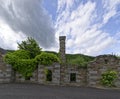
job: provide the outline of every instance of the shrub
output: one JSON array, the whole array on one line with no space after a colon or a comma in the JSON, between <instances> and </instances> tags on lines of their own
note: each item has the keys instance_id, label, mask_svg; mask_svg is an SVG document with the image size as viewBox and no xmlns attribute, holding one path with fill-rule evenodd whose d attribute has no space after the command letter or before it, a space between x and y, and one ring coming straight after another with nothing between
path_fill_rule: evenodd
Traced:
<instances>
[{"instance_id":1,"label":"shrub","mask_svg":"<svg viewBox=\"0 0 120 99\"><path fill-rule=\"evenodd\" d=\"M110 87L114 86L114 82L117 78L117 72L112 70L107 70L109 71L104 72L102 75L101 81L102 85Z\"/></svg>"}]
</instances>

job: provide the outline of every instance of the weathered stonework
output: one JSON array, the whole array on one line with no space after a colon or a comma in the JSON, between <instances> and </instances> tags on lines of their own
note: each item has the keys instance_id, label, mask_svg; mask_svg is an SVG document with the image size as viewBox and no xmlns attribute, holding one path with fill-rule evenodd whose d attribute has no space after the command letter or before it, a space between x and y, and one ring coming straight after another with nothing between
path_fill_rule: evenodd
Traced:
<instances>
[{"instance_id":1,"label":"weathered stonework","mask_svg":"<svg viewBox=\"0 0 120 99\"><path fill-rule=\"evenodd\" d=\"M102 73L103 73L108 70L114 70L118 72L119 73L120 71L119 69L120 65L119 64L120 60L116 57L112 55L101 55L99 56L93 61L88 64L87 77L88 86L99 86L100 85L100 81ZM118 83L120 83L120 81L118 78L116 86L119 87L120 87ZM119 79L120 77L120 76L118 73Z\"/></svg>"},{"instance_id":2,"label":"weathered stonework","mask_svg":"<svg viewBox=\"0 0 120 99\"><path fill-rule=\"evenodd\" d=\"M120 87L120 59L119 59L112 55L101 55L95 58L95 60L88 63L88 68L86 69L79 68L79 66L75 65L70 65L66 64L66 58L65 51L66 49L65 45L65 41L66 37L64 36L62 36L59 38L60 42L60 48L59 52L60 54L61 64L57 63L55 63L49 66L38 65L38 68L33 72L33 76L29 79L31 80L24 80L26 79L22 77L22 75L17 72L16 72L13 70L11 65L8 65L4 63L2 54L0 54L0 83L18 82L29 82L41 84L59 85L82 86L90 86L95 87L100 85L101 74L108 70L114 70L118 72L118 78L115 83L116 86L119 87ZM52 80L50 81L46 81L46 76L45 69L47 69L51 71L52 73Z\"/></svg>"},{"instance_id":3,"label":"weathered stonework","mask_svg":"<svg viewBox=\"0 0 120 99\"><path fill-rule=\"evenodd\" d=\"M66 36L60 36L59 40L60 42L60 47L59 51L60 55L60 59L62 63L66 63L66 55L65 57L66 54L65 53L66 49L65 44Z\"/></svg>"},{"instance_id":4,"label":"weathered stonework","mask_svg":"<svg viewBox=\"0 0 120 99\"><path fill-rule=\"evenodd\" d=\"M4 63L2 54L0 52L0 83L7 83L11 82L11 76L12 78L11 73L11 66Z\"/></svg>"},{"instance_id":5,"label":"weathered stonework","mask_svg":"<svg viewBox=\"0 0 120 99\"><path fill-rule=\"evenodd\" d=\"M85 86L86 84L86 76L87 72L86 69L79 68L79 66L73 65L66 65L68 66L64 69L67 70L65 72L65 76L63 77L64 79L64 83L61 84L66 85L79 86ZM75 81L71 81L70 78L70 76L73 72L76 76L76 80Z\"/></svg>"},{"instance_id":6,"label":"weathered stonework","mask_svg":"<svg viewBox=\"0 0 120 99\"><path fill-rule=\"evenodd\" d=\"M50 66L46 66L40 65L38 67L38 83L43 84L50 84L59 85L60 83L60 64L58 63L54 63L54 64ZM52 81L46 81L46 78L45 69L51 70L52 72Z\"/></svg>"}]
</instances>

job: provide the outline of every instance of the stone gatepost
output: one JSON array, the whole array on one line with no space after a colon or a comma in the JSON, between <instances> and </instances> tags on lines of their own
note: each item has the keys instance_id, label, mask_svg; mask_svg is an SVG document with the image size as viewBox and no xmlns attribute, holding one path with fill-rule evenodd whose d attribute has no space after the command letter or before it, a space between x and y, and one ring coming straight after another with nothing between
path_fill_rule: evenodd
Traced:
<instances>
[{"instance_id":1,"label":"stone gatepost","mask_svg":"<svg viewBox=\"0 0 120 99\"><path fill-rule=\"evenodd\" d=\"M44 84L45 82L45 78L44 69L44 65L38 65L38 83L40 84Z\"/></svg>"},{"instance_id":2,"label":"stone gatepost","mask_svg":"<svg viewBox=\"0 0 120 99\"><path fill-rule=\"evenodd\" d=\"M53 75L52 79L52 83L56 85L60 85L60 64L58 63L54 63L53 68L53 73L52 77Z\"/></svg>"}]
</instances>

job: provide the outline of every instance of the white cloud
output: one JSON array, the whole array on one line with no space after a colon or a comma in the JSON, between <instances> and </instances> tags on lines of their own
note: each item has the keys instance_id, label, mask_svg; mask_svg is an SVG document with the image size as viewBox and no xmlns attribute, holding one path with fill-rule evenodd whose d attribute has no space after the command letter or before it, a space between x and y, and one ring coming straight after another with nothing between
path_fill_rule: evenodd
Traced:
<instances>
[{"instance_id":1,"label":"white cloud","mask_svg":"<svg viewBox=\"0 0 120 99\"><path fill-rule=\"evenodd\" d=\"M2 48L9 49L17 49L17 41L19 43L20 42L26 38L26 36L22 33L21 32L15 33L4 21L0 20L0 45Z\"/></svg>"},{"instance_id":2,"label":"white cloud","mask_svg":"<svg viewBox=\"0 0 120 99\"><path fill-rule=\"evenodd\" d=\"M58 7L57 12L60 13L64 10L65 6L67 10L71 10L70 9L74 3L74 2L78 0L58 0Z\"/></svg>"},{"instance_id":3,"label":"white cloud","mask_svg":"<svg viewBox=\"0 0 120 99\"><path fill-rule=\"evenodd\" d=\"M80 5L74 9L71 10L72 6L73 8L74 2L76 0L69 0L72 2L70 3L63 1L65 0L60 0L58 4L58 15L55 27L56 27L56 32L57 32L56 36L58 37L60 35L66 35L67 37L66 45L67 47L67 53L80 53L90 55L97 55L102 54L103 51L114 44L115 42L115 38L110 36L110 34L103 31L100 28L104 25L103 22L95 23L94 23L98 16L100 15L97 15L96 10L98 10L96 6L96 2L93 2L89 1L84 4L82 3L78 4ZM107 22L110 18L110 17L114 16L114 12L112 15L110 11L110 13L107 13L104 18L104 23L105 21ZM70 6L65 6L68 5Z\"/></svg>"},{"instance_id":4,"label":"white cloud","mask_svg":"<svg viewBox=\"0 0 120 99\"><path fill-rule=\"evenodd\" d=\"M103 4L103 7L105 11L104 10L103 19L103 23L106 24L109 20L111 18L117 14L117 10L116 12L117 6L120 4L120 0L102 0Z\"/></svg>"},{"instance_id":5,"label":"white cloud","mask_svg":"<svg viewBox=\"0 0 120 99\"><path fill-rule=\"evenodd\" d=\"M55 42L55 33L53 26L52 21L50 17L42 6L42 0L0 0L0 20L4 21L4 25L2 22L1 25L1 26L6 28L2 29L1 27L0 32L3 35L0 35L0 38L2 38L2 36L6 37L1 40L4 42L4 43L7 42L7 45L5 44L4 45L5 48L9 48L8 45L11 45L11 43L14 45L10 47L12 48L16 48L16 45L17 39L20 40L24 39L23 35L22 37L21 34L21 33L27 36L29 36L35 38L39 43L41 47L45 48L49 48L54 46ZM3 44L0 44L0 47L3 47Z\"/></svg>"}]
</instances>

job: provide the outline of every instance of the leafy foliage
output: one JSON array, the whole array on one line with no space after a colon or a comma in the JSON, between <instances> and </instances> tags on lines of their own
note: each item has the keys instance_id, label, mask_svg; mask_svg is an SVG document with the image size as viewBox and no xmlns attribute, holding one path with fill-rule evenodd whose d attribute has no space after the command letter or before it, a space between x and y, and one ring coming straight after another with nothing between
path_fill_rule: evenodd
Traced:
<instances>
[{"instance_id":1,"label":"leafy foliage","mask_svg":"<svg viewBox=\"0 0 120 99\"><path fill-rule=\"evenodd\" d=\"M114 82L117 78L117 72L112 70L109 70L105 72L102 74L101 82L103 85L111 87L114 86Z\"/></svg>"},{"instance_id":2,"label":"leafy foliage","mask_svg":"<svg viewBox=\"0 0 120 99\"><path fill-rule=\"evenodd\" d=\"M27 51L23 50L18 50L14 52L10 52L6 54L4 58L5 62L12 65L12 68L24 76L26 79L32 76L33 71L36 69L36 65L37 63L35 59L30 59L29 54Z\"/></svg>"},{"instance_id":3,"label":"leafy foliage","mask_svg":"<svg viewBox=\"0 0 120 99\"><path fill-rule=\"evenodd\" d=\"M30 59L30 53L28 51L24 50L17 50L15 51L11 54L15 55L20 59Z\"/></svg>"},{"instance_id":4,"label":"leafy foliage","mask_svg":"<svg viewBox=\"0 0 120 99\"><path fill-rule=\"evenodd\" d=\"M35 59L20 59L22 60L18 59L16 63L16 64L13 65L13 68L19 72L19 73L23 75L24 78L25 76L25 80L26 79L32 76L32 74L37 67L36 64L37 64Z\"/></svg>"},{"instance_id":5,"label":"leafy foliage","mask_svg":"<svg viewBox=\"0 0 120 99\"><path fill-rule=\"evenodd\" d=\"M25 50L29 52L31 60L32 58L36 58L34 57L38 55L41 53L41 49L37 43L33 38L29 37L28 38L26 41L22 41L22 43L20 45L18 42L18 48L22 50Z\"/></svg>"},{"instance_id":6,"label":"leafy foliage","mask_svg":"<svg viewBox=\"0 0 120 99\"><path fill-rule=\"evenodd\" d=\"M45 72L44 70L46 77L46 81L52 81L52 71L47 69L45 69Z\"/></svg>"},{"instance_id":7,"label":"leafy foliage","mask_svg":"<svg viewBox=\"0 0 120 99\"><path fill-rule=\"evenodd\" d=\"M4 60L7 64L11 64L13 67L14 63L15 65L16 63L19 58L15 55L13 54L15 53L10 53L10 52L6 54L4 58Z\"/></svg>"},{"instance_id":8,"label":"leafy foliage","mask_svg":"<svg viewBox=\"0 0 120 99\"><path fill-rule=\"evenodd\" d=\"M44 52L39 55L37 56L36 57L37 62L38 62L42 65L50 65L54 63L55 62L59 62L59 60L57 56L51 53L46 53Z\"/></svg>"}]
</instances>

